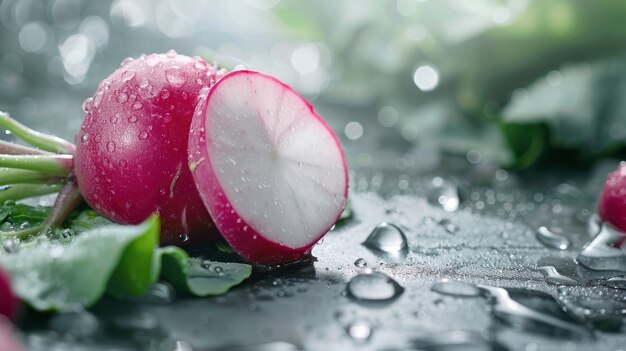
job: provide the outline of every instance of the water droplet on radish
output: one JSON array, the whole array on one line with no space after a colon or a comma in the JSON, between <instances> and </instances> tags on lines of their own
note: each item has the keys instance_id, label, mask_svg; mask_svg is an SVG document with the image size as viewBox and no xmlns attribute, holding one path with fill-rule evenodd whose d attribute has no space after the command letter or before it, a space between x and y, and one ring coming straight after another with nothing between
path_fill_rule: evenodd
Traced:
<instances>
[{"instance_id":1,"label":"water droplet on radish","mask_svg":"<svg viewBox=\"0 0 626 351\"><path fill-rule=\"evenodd\" d=\"M134 110L138 110L142 108L143 106L144 105L140 102L139 101L135 102L132 106L132 107Z\"/></svg>"},{"instance_id":2,"label":"water droplet on radish","mask_svg":"<svg viewBox=\"0 0 626 351\"><path fill-rule=\"evenodd\" d=\"M87 143L89 139L89 135L85 133L85 134L82 135L80 140L81 140L82 143Z\"/></svg>"},{"instance_id":3,"label":"water droplet on radish","mask_svg":"<svg viewBox=\"0 0 626 351\"><path fill-rule=\"evenodd\" d=\"M131 123L136 123L138 119L138 117L134 115L132 115L128 117L128 122Z\"/></svg>"},{"instance_id":4,"label":"water droplet on radish","mask_svg":"<svg viewBox=\"0 0 626 351\"><path fill-rule=\"evenodd\" d=\"M370 249L390 253L397 253L403 250L407 249L407 240L405 235L401 229L394 225L386 222L383 222L376 226L376 227L362 244Z\"/></svg>"},{"instance_id":5,"label":"water droplet on radish","mask_svg":"<svg viewBox=\"0 0 626 351\"><path fill-rule=\"evenodd\" d=\"M367 261L363 258L358 258L354 263L355 266L358 267L362 268L367 266Z\"/></svg>"},{"instance_id":6,"label":"water droplet on radish","mask_svg":"<svg viewBox=\"0 0 626 351\"><path fill-rule=\"evenodd\" d=\"M542 243L545 246L551 249L566 250L570 245L570 240L566 237L544 226L540 226L535 232L535 235L538 241Z\"/></svg>"},{"instance_id":7,"label":"water droplet on radish","mask_svg":"<svg viewBox=\"0 0 626 351\"><path fill-rule=\"evenodd\" d=\"M93 101L93 106L94 108L98 108L100 105L102 101L104 93L103 91L98 91L95 95Z\"/></svg>"},{"instance_id":8,"label":"water droplet on radish","mask_svg":"<svg viewBox=\"0 0 626 351\"><path fill-rule=\"evenodd\" d=\"M129 63L135 60L133 59L135 58L127 57L123 59L120 64L120 67L123 67Z\"/></svg>"},{"instance_id":9,"label":"water droplet on radish","mask_svg":"<svg viewBox=\"0 0 626 351\"><path fill-rule=\"evenodd\" d=\"M169 50L168 52L167 50L166 56L169 58L175 58L177 54L178 53L174 50Z\"/></svg>"},{"instance_id":10,"label":"water droplet on radish","mask_svg":"<svg viewBox=\"0 0 626 351\"><path fill-rule=\"evenodd\" d=\"M136 73L134 70L127 70L123 72L122 73L122 82L127 82L131 80L131 79L135 77Z\"/></svg>"},{"instance_id":11,"label":"water droplet on radish","mask_svg":"<svg viewBox=\"0 0 626 351\"><path fill-rule=\"evenodd\" d=\"M189 235L185 233L181 234L180 233L179 238L184 242L185 242L189 240Z\"/></svg>"},{"instance_id":12,"label":"water droplet on radish","mask_svg":"<svg viewBox=\"0 0 626 351\"><path fill-rule=\"evenodd\" d=\"M180 87L186 83L187 77L186 73L179 67L175 66L172 67L165 70L165 76L167 81L174 87Z\"/></svg>"},{"instance_id":13,"label":"water droplet on radish","mask_svg":"<svg viewBox=\"0 0 626 351\"><path fill-rule=\"evenodd\" d=\"M94 139L94 140L96 143L100 143L102 139L102 136L100 135L96 135Z\"/></svg>"},{"instance_id":14,"label":"water droplet on radish","mask_svg":"<svg viewBox=\"0 0 626 351\"><path fill-rule=\"evenodd\" d=\"M385 274L377 272L365 273L359 274L350 280L347 286L347 291L350 297L357 300L368 301L384 301L394 299L400 296L403 292L404 288L398 284L395 280Z\"/></svg>"},{"instance_id":15,"label":"water droplet on radish","mask_svg":"<svg viewBox=\"0 0 626 351\"><path fill-rule=\"evenodd\" d=\"M166 99L169 98L170 94L170 93L167 89L163 89L161 92L161 97L162 99Z\"/></svg>"},{"instance_id":16,"label":"water droplet on radish","mask_svg":"<svg viewBox=\"0 0 626 351\"><path fill-rule=\"evenodd\" d=\"M111 115L110 122L113 124L117 124L119 120L118 114L116 114L112 116Z\"/></svg>"},{"instance_id":17,"label":"water droplet on radish","mask_svg":"<svg viewBox=\"0 0 626 351\"><path fill-rule=\"evenodd\" d=\"M118 103L125 103L128 99L128 95L125 93L121 93L117 95L116 99Z\"/></svg>"},{"instance_id":18,"label":"water droplet on radish","mask_svg":"<svg viewBox=\"0 0 626 351\"><path fill-rule=\"evenodd\" d=\"M121 160L120 159L119 164L121 167L125 167L127 165L127 161L123 160Z\"/></svg>"},{"instance_id":19,"label":"water droplet on radish","mask_svg":"<svg viewBox=\"0 0 626 351\"><path fill-rule=\"evenodd\" d=\"M114 152L116 148L116 145L114 141L109 141L111 142L108 142L106 146L108 151L110 152Z\"/></svg>"},{"instance_id":20,"label":"water droplet on radish","mask_svg":"<svg viewBox=\"0 0 626 351\"><path fill-rule=\"evenodd\" d=\"M83 101L82 108L85 113L86 113L90 111L92 107L92 103L93 99L94 98L90 97Z\"/></svg>"},{"instance_id":21,"label":"water droplet on radish","mask_svg":"<svg viewBox=\"0 0 626 351\"><path fill-rule=\"evenodd\" d=\"M159 56L156 54L152 54L147 57L146 62L149 65L147 66L154 67L160 61Z\"/></svg>"},{"instance_id":22,"label":"water droplet on radish","mask_svg":"<svg viewBox=\"0 0 626 351\"><path fill-rule=\"evenodd\" d=\"M451 234L458 232L459 228L459 227L448 219L444 219L446 218L442 219L437 223L448 233Z\"/></svg>"},{"instance_id":23,"label":"water droplet on radish","mask_svg":"<svg viewBox=\"0 0 626 351\"><path fill-rule=\"evenodd\" d=\"M141 133L140 131L139 138L141 140L146 140L148 136L148 132L146 131L142 131Z\"/></svg>"},{"instance_id":24,"label":"water droplet on radish","mask_svg":"<svg viewBox=\"0 0 626 351\"><path fill-rule=\"evenodd\" d=\"M444 278L440 281L435 283L431 288L432 291L445 295L460 297L475 297L481 295L481 290L477 287L475 285L463 282L458 281L450 280Z\"/></svg>"}]
</instances>

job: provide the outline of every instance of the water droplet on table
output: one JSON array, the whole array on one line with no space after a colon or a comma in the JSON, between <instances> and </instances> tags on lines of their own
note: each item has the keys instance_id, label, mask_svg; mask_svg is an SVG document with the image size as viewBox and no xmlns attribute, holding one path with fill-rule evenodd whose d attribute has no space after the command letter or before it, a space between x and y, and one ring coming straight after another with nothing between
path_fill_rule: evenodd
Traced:
<instances>
[{"instance_id":1,"label":"water droplet on table","mask_svg":"<svg viewBox=\"0 0 626 351\"><path fill-rule=\"evenodd\" d=\"M397 253L407 248L407 240L405 235L400 228L390 223L383 222L376 226L376 227L362 244L367 247L373 250L376 250L388 253Z\"/></svg>"},{"instance_id":2,"label":"water droplet on table","mask_svg":"<svg viewBox=\"0 0 626 351\"><path fill-rule=\"evenodd\" d=\"M15 238L6 238L2 240L2 246L6 253L14 253L19 251L20 245L19 239Z\"/></svg>"},{"instance_id":3,"label":"water droplet on table","mask_svg":"<svg viewBox=\"0 0 626 351\"><path fill-rule=\"evenodd\" d=\"M580 285L579 282L571 278L561 275L554 266L542 266L537 268L542 274L545 278L546 282L557 285L567 285L571 286Z\"/></svg>"},{"instance_id":4,"label":"water droplet on table","mask_svg":"<svg viewBox=\"0 0 626 351\"><path fill-rule=\"evenodd\" d=\"M590 216L589 217L587 221L587 231L590 237L593 238L598 235L601 229L602 223L601 218L595 213Z\"/></svg>"},{"instance_id":5,"label":"water droplet on table","mask_svg":"<svg viewBox=\"0 0 626 351\"><path fill-rule=\"evenodd\" d=\"M405 289L395 281L395 280L383 273L374 272L372 273L365 273L359 274L351 279L347 286L347 291L350 297L357 300L368 301L384 301L394 299L401 295Z\"/></svg>"},{"instance_id":6,"label":"water droplet on table","mask_svg":"<svg viewBox=\"0 0 626 351\"><path fill-rule=\"evenodd\" d=\"M613 288L618 289L626 290L626 275L622 276L613 277L608 279L604 282L605 286Z\"/></svg>"},{"instance_id":7,"label":"water droplet on table","mask_svg":"<svg viewBox=\"0 0 626 351\"><path fill-rule=\"evenodd\" d=\"M428 192L427 198L429 203L434 206L441 208L446 211L450 212L458 209L461 201L458 186L452 182L436 176L431 182L431 186Z\"/></svg>"},{"instance_id":8,"label":"water droplet on table","mask_svg":"<svg viewBox=\"0 0 626 351\"><path fill-rule=\"evenodd\" d=\"M444 219L446 218L442 219L437 223L448 233L451 234L458 232L459 228L458 226L448 219Z\"/></svg>"},{"instance_id":9,"label":"water droplet on table","mask_svg":"<svg viewBox=\"0 0 626 351\"><path fill-rule=\"evenodd\" d=\"M621 232L607 223L604 223L601 228L599 234L589 242L585 246L576 258L579 263L591 269L598 270L611 270L626 271L626 255L625 248L626 234ZM624 245L623 248L619 245Z\"/></svg>"},{"instance_id":10,"label":"water droplet on table","mask_svg":"<svg viewBox=\"0 0 626 351\"><path fill-rule=\"evenodd\" d=\"M539 241L545 246L551 249L564 250L568 248L570 244L570 240L562 235L555 232L556 231L551 230L545 226L541 226L535 231L535 235L538 241Z\"/></svg>"},{"instance_id":11,"label":"water droplet on table","mask_svg":"<svg viewBox=\"0 0 626 351\"><path fill-rule=\"evenodd\" d=\"M371 336L373 331L372 326L368 322L364 321L355 321L346 327L346 331L351 338L357 341L364 341L368 340Z\"/></svg>"},{"instance_id":12,"label":"water droplet on table","mask_svg":"<svg viewBox=\"0 0 626 351\"><path fill-rule=\"evenodd\" d=\"M473 284L458 281L443 279L440 281L435 283L431 288L432 291L442 294L451 296L462 297L475 297L481 295L481 291L478 287Z\"/></svg>"},{"instance_id":13,"label":"water droplet on table","mask_svg":"<svg viewBox=\"0 0 626 351\"><path fill-rule=\"evenodd\" d=\"M601 286L594 286L592 287L560 287L558 290L558 298L560 303L567 308L569 312L583 319L590 319L599 320L610 318L622 318L626 317L626 297L622 290L608 288Z\"/></svg>"},{"instance_id":14,"label":"water droplet on table","mask_svg":"<svg viewBox=\"0 0 626 351\"><path fill-rule=\"evenodd\" d=\"M355 266L358 267L362 268L367 266L367 262L366 260L362 258L358 258L354 263Z\"/></svg>"},{"instance_id":15,"label":"water droplet on table","mask_svg":"<svg viewBox=\"0 0 626 351\"><path fill-rule=\"evenodd\" d=\"M83 310L78 310L76 311L64 312L58 313L53 315L49 322L49 328L61 334L68 334L76 337L85 338L93 335L99 330L99 322L96 316L94 316L91 312Z\"/></svg>"},{"instance_id":16,"label":"water droplet on table","mask_svg":"<svg viewBox=\"0 0 626 351\"><path fill-rule=\"evenodd\" d=\"M488 339L480 333L473 331L455 330L453 331L447 331L413 339L411 343L413 346L419 350L442 351L459 351L463 350L480 351L502 350L500 346L494 342Z\"/></svg>"}]
</instances>

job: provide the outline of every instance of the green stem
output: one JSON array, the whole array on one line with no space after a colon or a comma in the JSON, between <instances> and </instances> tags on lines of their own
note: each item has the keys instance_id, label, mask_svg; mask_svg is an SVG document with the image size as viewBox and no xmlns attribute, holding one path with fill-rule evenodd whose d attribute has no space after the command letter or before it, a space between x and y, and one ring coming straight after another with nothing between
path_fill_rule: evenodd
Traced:
<instances>
[{"instance_id":1,"label":"green stem","mask_svg":"<svg viewBox=\"0 0 626 351\"><path fill-rule=\"evenodd\" d=\"M21 240L25 240L32 236L36 236L43 232L44 227L42 226L38 226L30 228L16 231L6 232L1 232L0 234L0 238L17 238Z\"/></svg>"},{"instance_id":2,"label":"green stem","mask_svg":"<svg viewBox=\"0 0 626 351\"><path fill-rule=\"evenodd\" d=\"M46 151L41 150L34 148L13 143L2 140L0 140L0 154L17 155L46 155L51 154Z\"/></svg>"},{"instance_id":3,"label":"green stem","mask_svg":"<svg viewBox=\"0 0 626 351\"><path fill-rule=\"evenodd\" d=\"M82 199L77 185L72 182L67 182L59 192L59 194L52 209L43 225L42 232L46 231L50 228L61 226L63 223L80 203Z\"/></svg>"},{"instance_id":4,"label":"green stem","mask_svg":"<svg viewBox=\"0 0 626 351\"><path fill-rule=\"evenodd\" d=\"M62 184L55 184L51 185L43 184L10 184L4 190L0 190L0 204L3 204L5 201L10 200L16 201L32 197L40 196L50 194L58 191L62 188Z\"/></svg>"},{"instance_id":5,"label":"green stem","mask_svg":"<svg viewBox=\"0 0 626 351\"><path fill-rule=\"evenodd\" d=\"M61 177L53 176L46 174L34 171L26 170L4 169L0 169L0 185L21 184L52 184L59 183L64 179Z\"/></svg>"},{"instance_id":6,"label":"green stem","mask_svg":"<svg viewBox=\"0 0 626 351\"><path fill-rule=\"evenodd\" d=\"M49 175L62 176L66 176L70 174L73 167L73 155L0 155L0 167L16 168L41 172Z\"/></svg>"},{"instance_id":7,"label":"green stem","mask_svg":"<svg viewBox=\"0 0 626 351\"><path fill-rule=\"evenodd\" d=\"M57 153L66 153L73 154L76 148L75 145L61 138L36 131L11 118L8 113L0 111L0 127L1 127L9 131L18 138L19 138L34 146L46 151Z\"/></svg>"}]
</instances>

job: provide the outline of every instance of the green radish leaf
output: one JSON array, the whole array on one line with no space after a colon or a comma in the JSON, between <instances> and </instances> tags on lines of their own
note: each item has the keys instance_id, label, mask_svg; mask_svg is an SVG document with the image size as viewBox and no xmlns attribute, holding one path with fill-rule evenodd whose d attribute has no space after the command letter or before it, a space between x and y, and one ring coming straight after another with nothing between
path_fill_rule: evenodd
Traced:
<instances>
[{"instance_id":1,"label":"green radish leaf","mask_svg":"<svg viewBox=\"0 0 626 351\"><path fill-rule=\"evenodd\" d=\"M251 275L252 269L250 265L239 263L226 263L195 259L189 257L185 251L177 247L170 246L159 249L161 260L161 276L172 284L179 290L201 297L213 295L219 295L227 292L232 287L239 284Z\"/></svg>"},{"instance_id":2,"label":"green radish leaf","mask_svg":"<svg viewBox=\"0 0 626 351\"><path fill-rule=\"evenodd\" d=\"M11 276L12 285L17 296L37 310L46 311L67 309L76 304L89 307L99 300L106 291L121 295L141 293L154 282L153 265L159 230L159 219L153 216L140 225L134 226L108 225L92 229L80 235L68 244L62 244L40 237L33 241L26 243L16 252L9 254L0 253L0 264Z\"/></svg>"}]
</instances>

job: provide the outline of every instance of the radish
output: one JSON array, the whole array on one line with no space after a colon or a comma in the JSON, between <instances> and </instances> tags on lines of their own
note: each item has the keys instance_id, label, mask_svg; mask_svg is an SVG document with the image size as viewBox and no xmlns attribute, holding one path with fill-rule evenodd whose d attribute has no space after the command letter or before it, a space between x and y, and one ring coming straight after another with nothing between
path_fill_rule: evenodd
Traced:
<instances>
[{"instance_id":1,"label":"radish","mask_svg":"<svg viewBox=\"0 0 626 351\"><path fill-rule=\"evenodd\" d=\"M12 291L9 278L4 271L0 269L0 315L5 315L8 319L13 320L16 316L19 304L19 300L15 296Z\"/></svg>"},{"instance_id":2,"label":"radish","mask_svg":"<svg viewBox=\"0 0 626 351\"><path fill-rule=\"evenodd\" d=\"M348 182L346 161L338 140L326 123L317 115L312 106L288 86L272 77L251 71L239 70L228 74L215 84L205 98L201 96L193 118L189 139L189 165L199 193L221 234L238 254L251 262L270 265L301 259L334 224L346 205Z\"/></svg>"},{"instance_id":3,"label":"radish","mask_svg":"<svg viewBox=\"0 0 626 351\"><path fill-rule=\"evenodd\" d=\"M82 126L76 137L76 146L64 140L33 131L0 112L0 125L40 149L35 149L4 142L0 144L0 166L14 168L0 172L0 185L10 184L18 195L35 195L60 189L53 187L44 188L25 183L65 183L49 220L43 227L58 226L80 200L81 195L88 204L102 215L120 224L138 224L154 213L160 213L162 231L160 240L164 244L187 245L213 238L217 235L209 215L197 191L187 164L188 135L196 101L201 90L212 86L226 71L199 58L191 58L171 51L166 54L143 55L138 59L125 59L118 69L100 83L95 95L84 102L83 107L86 113ZM40 229L40 227L13 236L25 237Z\"/></svg>"},{"instance_id":4,"label":"radish","mask_svg":"<svg viewBox=\"0 0 626 351\"><path fill-rule=\"evenodd\" d=\"M616 228L623 232L626 232L626 164L622 163L617 170L608 175L606 182L599 201L598 212L599 215L602 220L609 223Z\"/></svg>"}]
</instances>

